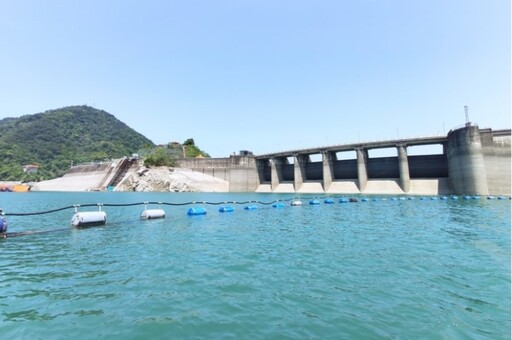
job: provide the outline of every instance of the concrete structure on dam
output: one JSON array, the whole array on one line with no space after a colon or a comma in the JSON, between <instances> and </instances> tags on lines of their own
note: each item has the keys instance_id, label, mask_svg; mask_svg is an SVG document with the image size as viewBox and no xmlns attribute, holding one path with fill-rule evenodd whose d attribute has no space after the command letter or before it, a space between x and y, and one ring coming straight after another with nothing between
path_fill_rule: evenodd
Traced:
<instances>
[{"instance_id":1,"label":"concrete structure on dam","mask_svg":"<svg viewBox=\"0 0 512 340\"><path fill-rule=\"evenodd\" d=\"M367 142L288 151L255 156L246 152L226 158L178 159L179 166L187 168L229 181L229 192L313 193L376 194L399 194L422 195L455 194L488 195L511 195L511 129L501 130L481 129L475 124L468 123L464 126L450 131L447 136L424 137L373 142ZM408 148L421 145L426 146L442 146L442 154L408 155ZM396 148L396 156L388 157L368 157L371 149ZM354 152L356 156L352 159L338 158L338 153ZM320 155L320 161L314 161L312 155Z\"/></svg>"}]
</instances>

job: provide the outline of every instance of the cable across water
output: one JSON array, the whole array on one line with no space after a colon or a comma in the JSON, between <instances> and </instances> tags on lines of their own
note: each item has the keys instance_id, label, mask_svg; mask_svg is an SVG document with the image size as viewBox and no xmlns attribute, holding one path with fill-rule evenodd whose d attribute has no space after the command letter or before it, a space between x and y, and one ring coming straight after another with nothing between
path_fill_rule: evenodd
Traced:
<instances>
[{"instance_id":1,"label":"cable across water","mask_svg":"<svg viewBox=\"0 0 512 340\"><path fill-rule=\"evenodd\" d=\"M22 213L14 212L15 213L5 212L3 216L29 216L49 214L69 209L77 209L80 207L122 207L144 205L155 205L178 206L182 206L198 204L211 205L234 204L240 205L252 203L254 204L269 205L279 202L287 202L295 198L288 198L286 199L279 199L267 202L258 200L238 201L219 201L215 202L207 201L192 201L175 203L175 202L148 201L144 202L126 203L99 203L79 204L71 205L59 208L49 210L34 212Z\"/></svg>"},{"instance_id":2,"label":"cable across water","mask_svg":"<svg viewBox=\"0 0 512 340\"><path fill-rule=\"evenodd\" d=\"M98 207L101 211L101 207L121 207L145 205L183 206L200 204L207 205L212 205L235 204L240 205L249 204L272 205L279 202L285 202L299 199L315 199L320 197L316 196L310 197L293 197L282 199L278 199L270 201L251 200L243 201L199 201L177 202L148 201L131 203L98 203L78 204L70 205L59 208L43 211L22 213L20 212L3 212L1 216L29 216L49 214L69 209L75 209L76 212L79 207ZM510 199L510 196L499 196L497 197L489 196L488 199ZM464 199L475 199L480 198L477 196L463 196ZM456 199L459 197L451 195L451 199ZM441 196L441 199L447 199L449 196ZM368 201L368 198L359 198L363 201ZM409 196L408 199L414 199L414 196ZM391 197L392 200L399 199L395 197ZM434 196L429 199L438 199ZM428 199L424 197L420 197L420 199ZM384 200L388 198L384 197L381 199ZM322 198L330 198L328 197L322 196ZM405 199L405 197L400 197L400 199ZM346 199L344 196L342 199ZM377 200L375 197L373 200Z\"/></svg>"}]
</instances>

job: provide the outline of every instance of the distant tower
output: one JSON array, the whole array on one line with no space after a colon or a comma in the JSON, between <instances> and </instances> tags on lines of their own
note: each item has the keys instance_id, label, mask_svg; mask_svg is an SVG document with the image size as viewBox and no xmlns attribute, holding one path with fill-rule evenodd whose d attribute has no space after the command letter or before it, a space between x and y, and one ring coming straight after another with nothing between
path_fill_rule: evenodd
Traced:
<instances>
[{"instance_id":1,"label":"distant tower","mask_svg":"<svg viewBox=\"0 0 512 340\"><path fill-rule=\"evenodd\" d=\"M466 126L469 126L470 125L469 116L469 112L468 114L469 108L466 104L464 107L465 113L466 122Z\"/></svg>"}]
</instances>

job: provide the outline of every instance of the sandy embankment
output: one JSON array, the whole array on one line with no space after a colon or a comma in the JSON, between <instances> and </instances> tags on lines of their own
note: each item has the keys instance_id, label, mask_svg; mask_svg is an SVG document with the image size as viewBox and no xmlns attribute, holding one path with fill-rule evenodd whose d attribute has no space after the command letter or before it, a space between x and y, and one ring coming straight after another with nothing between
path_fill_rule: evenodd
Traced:
<instances>
[{"instance_id":1,"label":"sandy embankment","mask_svg":"<svg viewBox=\"0 0 512 340\"><path fill-rule=\"evenodd\" d=\"M189 169L161 167L153 168L140 168L139 170L128 173L115 190L120 191L155 192L229 192L229 182L225 180L215 178L211 176L196 172ZM90 173L84 173L68 174L60 178L35 183L31 190L35 191L89 191L97 186L98 182L102 179L105 174L104 172L92 172Z\"/></svg>"}]
</instances>

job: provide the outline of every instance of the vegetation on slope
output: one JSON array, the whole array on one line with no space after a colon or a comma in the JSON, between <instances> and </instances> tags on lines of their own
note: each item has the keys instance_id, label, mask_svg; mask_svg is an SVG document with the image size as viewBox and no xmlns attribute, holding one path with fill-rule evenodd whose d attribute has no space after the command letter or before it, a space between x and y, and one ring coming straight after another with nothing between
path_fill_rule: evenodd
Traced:
<instances>
[{"instance_id":1,"label":"vegetation on slope","mask_svg":"<svg viewBox=\"0 0 512 340\"><path fill-rule=\"evenodd\" d=\"M153 147L153 142L129 127L109 113L86 106L73 106L31 115L26 115L19 118L7 118L0 120L0 180L19 180L28 181L52 178L61 175L68 170L71 164L98 161L130 155L143 147ZM23 172L23 165L34 164L40 166L37 174L28 174Z\"/></svg>"},{"instance_id":2,"label":"vegetation on slope","mask_svg":"<svg viewBox=\"0 0 512 340\"><path fill-rule=\"evenodd\" d=\"M182 144L174 142L164 146L155 146L153 142L105 111L86 106L72 106L36 114L23 116L19 118L7 118L0 120L0 181L35 181L53 178L63 175L73 164L77 164L109 160L138 153L148 165L162 165L173 166L176 158L185 157L210 156L196 146L193 139L188 139ZM23 165L33 164L39 166L37 173L27 173L23 172Z\"/></svg>"},{"instance_id":3,"label":"vegetation on slope","mask_svg":"<svg viewBox=\"0 0 512 340\"><path fill-rule=\"evenodd\" d=\"M145 165L152 166L175 166L176 164L175 159L183 157L210 157L208 153L204 152L200 148L196 146L194 141L191 137L182 144L175 142L170 143L166 145L161 145L151 149L141 150Z\"/></svg>"}]
</instances>

